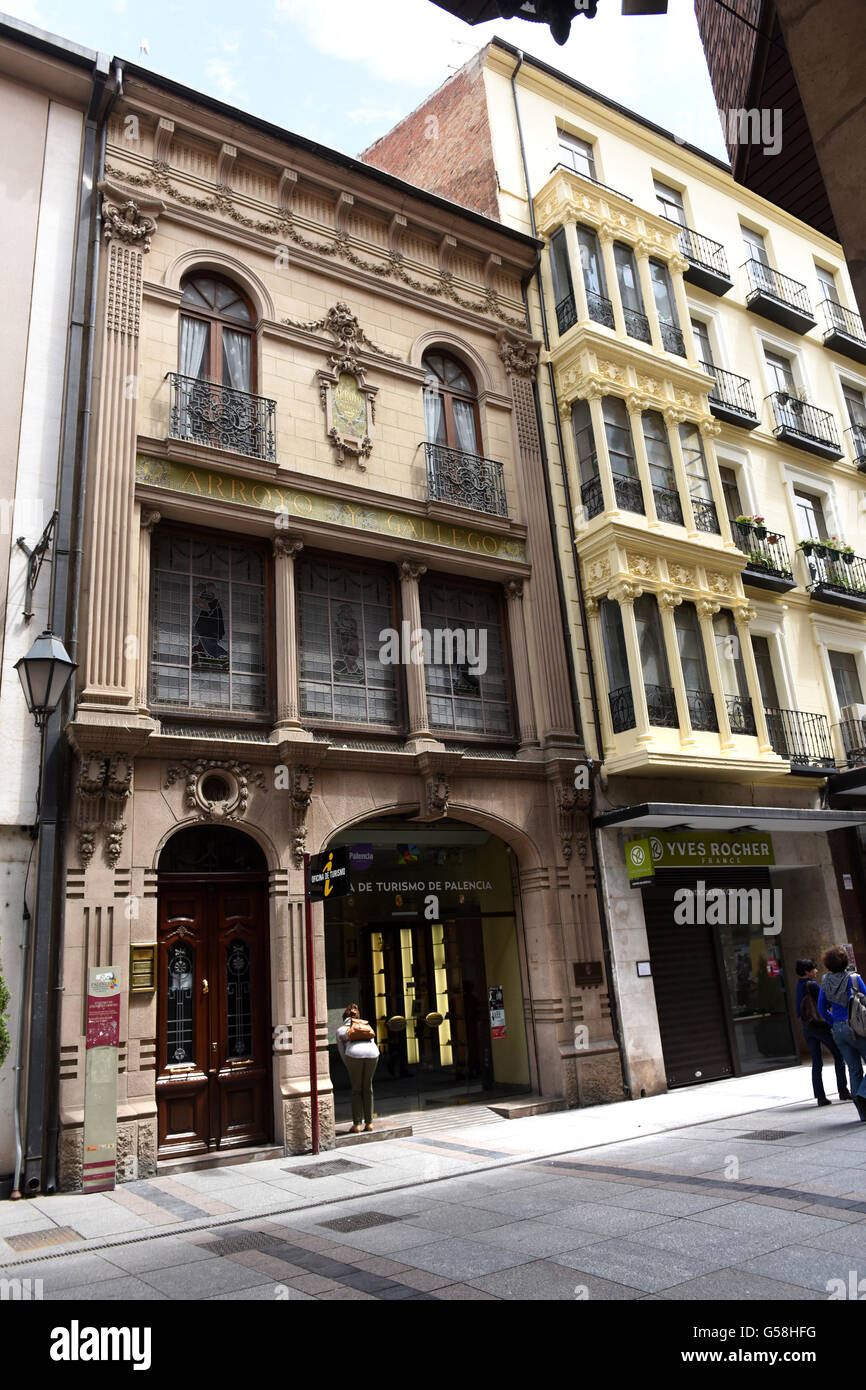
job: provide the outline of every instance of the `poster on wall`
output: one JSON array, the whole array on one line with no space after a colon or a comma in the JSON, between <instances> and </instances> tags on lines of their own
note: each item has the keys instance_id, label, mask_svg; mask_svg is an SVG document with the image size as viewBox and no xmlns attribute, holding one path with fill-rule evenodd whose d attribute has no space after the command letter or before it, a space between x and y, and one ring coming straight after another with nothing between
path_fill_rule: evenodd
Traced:
<instances>
[{"instance_id":1,"label":"poster on wall","mask_svg":"<svg viewBox=\"0 0 866 1390\"><path fill-rule=\"evenodd\" d=\"M86 1023L86 1047L82 1187L85 1192L113 1190L116 1179L117 1077L120 1022L120 984L112 967L91 967L88 972Z\"/></svg>"},{"instance_id":2,"label":"poster on wall","mask_svg":"<svg viewBox=\"0 0 866 1390\"><path fill-rule=\"evenodd\" d=\"M503 988L499 986L488 986L488 997L490 1017L491 1037L495 1039L506 1037L506 1024L503 994Z\"/></svg>"}]
</instances>

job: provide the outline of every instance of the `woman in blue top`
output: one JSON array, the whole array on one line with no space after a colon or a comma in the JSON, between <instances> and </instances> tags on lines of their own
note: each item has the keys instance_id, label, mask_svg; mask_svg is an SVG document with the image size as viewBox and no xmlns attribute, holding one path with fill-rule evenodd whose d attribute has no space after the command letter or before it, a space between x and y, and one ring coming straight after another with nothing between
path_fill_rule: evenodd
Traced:
<instances>
[{"instance_id":1,"label":"woman in blue top","mask_svg":"<svg viewBox=\"0 0 866 1390\"><path fill-rule=\"evenodd\" d=\"M819 997L819 988L816 980L817 968L812 958L801 958L796 961L795 968L797 976L796 1011L801 1024L802 1031L812 1059L812 1078L813 1092L819 1107L832 1104L826 1095L823 1082L823 1047L830 1052L835 1068L839 1099L846 1101L852 1099L846 1084L845 1063L828 1025L821 1021L816 1014ZM813 1002L814 1007L804 1011L804 998L808 995Z\"/></svg>"},{"instance_id":2,"label":"woman in blue top","mask_svg":"<svg viewBox=\"0 0 866 1390\"><path fill-rule=\"evenodd\" d=\"M853 1034L848 1021L848 1001L854 988L866 994L866 986L858 974L852 970L847 951L842 947L830 947L824 954L822 959L827 973L823 976L818 1001L818 1010L831 1026L832 1035L845 1059L849 1073L851 1094L861 1122L866 1122L866 1081L863 1070L863 1062L866 1058L866 1039Z\"/></svg>"}]
</instances>

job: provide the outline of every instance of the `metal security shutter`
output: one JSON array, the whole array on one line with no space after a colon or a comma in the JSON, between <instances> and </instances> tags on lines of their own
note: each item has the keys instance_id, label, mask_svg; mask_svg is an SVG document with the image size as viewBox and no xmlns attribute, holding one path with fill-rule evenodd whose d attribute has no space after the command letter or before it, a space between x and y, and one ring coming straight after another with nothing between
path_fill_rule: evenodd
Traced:
<instances>
[{"instance_id":1,"label":"metal security shutter","mask_svg":"<svg viewBox=\"0 0 866 1390\"><path fill-rule=\"evenodd\" d=\"M689 877L680 872L672 873L669 880L664 872L658 873L656 883L642 889L644 909L661 1041L668 1086L674 1087L727 1077L734 1073L727 1020L727 1007L720 980L713 929L708 926L686 926L675 923L673 894L677 888L694 885L697 876ZM739 886L740 874L726 872L725 885ZM716 886L710 870L700 874L708 886Z\"/></svg>"}]
</instances>

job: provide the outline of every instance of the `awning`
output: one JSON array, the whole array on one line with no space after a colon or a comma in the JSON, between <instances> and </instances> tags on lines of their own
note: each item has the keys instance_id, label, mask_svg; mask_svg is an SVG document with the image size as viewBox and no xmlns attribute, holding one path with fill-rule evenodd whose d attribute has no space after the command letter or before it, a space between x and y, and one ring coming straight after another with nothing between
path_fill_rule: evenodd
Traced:
<instances>
[{"instance_id":1,"label":"awning","mask_svg":"<svg viewBox=\"0 0 866 1390\"><path fill-rule=\"evenodd\" d=\"M827 789L829 794L836 797L857 798L866 798L866 765L860 765L837 773L829 777L827 783Z\"/></svg>"},{"instance_id":2,"label":"awning","mask_svg":"<svg viewBox=\"0 0 866 1390\"><path fill-rule=\"evenodd\" d=\"M866 811L815 810L758 806L721 806L666 803L644 803L612 810L595 817L594 824L599 828L672 829L714 830L732 833L753 830L775 833L796 831L820 833L866 825Z\"/></svg>"}]
</instances>

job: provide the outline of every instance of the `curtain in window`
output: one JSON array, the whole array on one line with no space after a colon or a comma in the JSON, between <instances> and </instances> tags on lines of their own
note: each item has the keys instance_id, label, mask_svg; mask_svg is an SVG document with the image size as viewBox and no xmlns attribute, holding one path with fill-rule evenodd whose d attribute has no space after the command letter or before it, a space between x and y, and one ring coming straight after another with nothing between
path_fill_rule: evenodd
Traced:
<instances>
[{"instance_id":1,"label":"curtain in window","mask_svg":"<svg viewBox=\"0 0 866 1390\"><path fill-rule=\"evenodd\" d=\"M470 402L453 399L453 411L457 442L457 447L464 452L477 454L477 444L474 408Z\"/></svg>"},{"instance_id":2,"label":"curtain in window","mask_svg":"<svg viewBox=\"0 0 866 1390\"><path fill-rule=\"evenodd\" d=\"M182 375L198 379L202 376L202 372L209 333L208 325L200 320L181 315L180 320L180 371Z\"/></svg>"},{"instance_id":3,"label":"curtain in window","mask_svg":"<svg viewBox=\"0 0 866 1390\"><path fill-rule=\"evenodd\" d=\"M424 408L426 435L428 443L442 444L446 442L443 401L440 393L435 388L424 388Z\"/></svg>"},{"instance_id":4,"label":"curtain in window","mask_svg":"<svg viewBox=\"0 0 866 1390\"><path fill-rule=\"evenodd\" d=\"M251 338L246 334L241 334L224 327L222 334L224 369L224 383L237 390L249 392L251 381Z\"/></svg>"}]
</instances>

